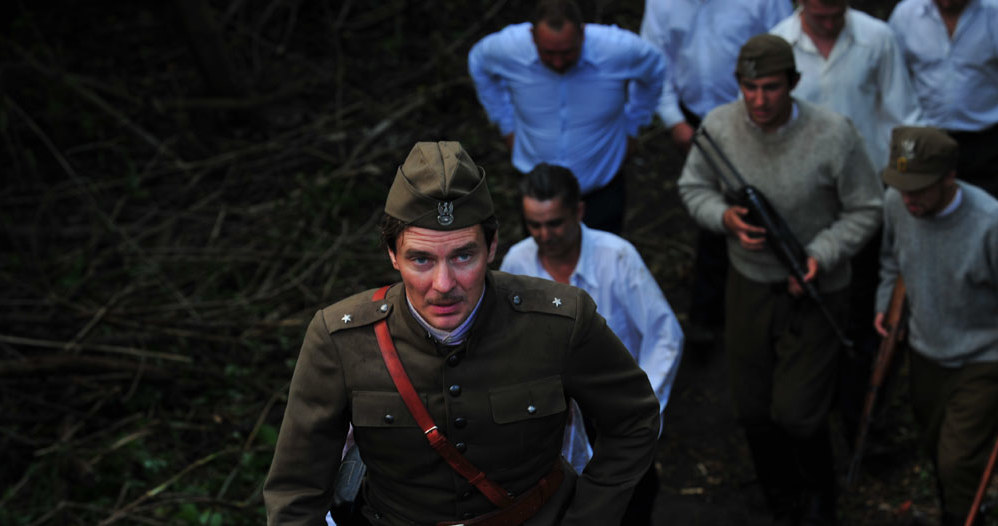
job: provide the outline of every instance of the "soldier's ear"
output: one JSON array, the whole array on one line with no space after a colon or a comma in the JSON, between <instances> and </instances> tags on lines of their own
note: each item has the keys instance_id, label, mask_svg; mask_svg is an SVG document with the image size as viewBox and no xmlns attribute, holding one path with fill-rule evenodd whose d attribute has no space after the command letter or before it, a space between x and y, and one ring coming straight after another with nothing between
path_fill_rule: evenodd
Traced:
<instances>
[{"instance_id":1,"label":"soldier's ear","mask_svg":"<svg viewBox=\"0 0 998 526\"><path fill-rule=\"evenodd\" d=\"M495 257L497 250L499 234L497 229L492 240L489 244L487 262L492 263Z\"/></svg>"},{"instance_id":2,"label":"soldier's ear","mask_svg":"<svg viewBox=\"0 0 998 526\"><path fill-rule=\"evenodd\" d=\"M395 253L390 249L386 249L388 253L388 255L393 267L396 270L400 270L397 261Z\"/></svg>"}]
</instances>

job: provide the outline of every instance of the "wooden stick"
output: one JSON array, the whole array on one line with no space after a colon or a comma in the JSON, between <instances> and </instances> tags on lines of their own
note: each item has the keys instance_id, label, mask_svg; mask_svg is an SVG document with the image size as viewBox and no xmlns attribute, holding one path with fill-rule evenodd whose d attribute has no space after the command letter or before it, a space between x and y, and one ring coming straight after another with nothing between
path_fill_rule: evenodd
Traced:
<instances>
[{"instance_id":1,"label":"wooden stick","mask_svg":"<svg viewBox=\"0 0 998 526\"><path fill-rule=\"evenodd\" d=\"M974 500L964 526L973 526L978 514L991 477L994 472L998 458L998 439L996 439L995 444L993 448L989 459L983 474Z\"/></svg>"}]
</instances>

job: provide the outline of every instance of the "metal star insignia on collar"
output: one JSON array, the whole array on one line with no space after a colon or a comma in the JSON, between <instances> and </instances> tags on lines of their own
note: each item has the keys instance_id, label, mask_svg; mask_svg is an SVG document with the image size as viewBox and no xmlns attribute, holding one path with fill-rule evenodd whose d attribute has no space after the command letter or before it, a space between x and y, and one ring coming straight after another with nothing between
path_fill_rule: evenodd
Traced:
<instances>
[{"instance_id":1,"label":"metal star insignia on collar","mask_svg":"<svg viewBox=\"0 0 998 526\"><path fill-rule=\"evenodd\" d=\"M555 307L560 307L563 301L558 298L556 296L552 302L553 303Z\"/></svg>"},{"instance_id":2,"label":"metal star insignia on collar","mask_svg":"<svg viewBox=\"0 0 998 526\"><path fill-rule=\"evenodd\" d=\"M348 323L352 321L352 316L349 314L344 314L344 315L341 319L345 324Z\"/></svg>"}]
</instances>

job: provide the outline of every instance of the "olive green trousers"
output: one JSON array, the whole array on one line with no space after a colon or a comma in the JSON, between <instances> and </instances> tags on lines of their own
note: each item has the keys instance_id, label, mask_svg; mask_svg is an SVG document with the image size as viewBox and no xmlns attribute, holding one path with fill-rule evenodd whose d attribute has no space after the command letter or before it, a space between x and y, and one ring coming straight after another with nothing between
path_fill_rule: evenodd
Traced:
<instances>
[{"instance_id":1,"label":"olive green trousers","mask_svg":"<svg viewBox=\"0 0 998 526\"><path fill-rule=\"evenodd\" d=\"M936 467L943 509L958 516L966 516L971 506L984 469L998 432L998 362L975 363L955 368L942 367L916 350L909 350L909 387L914 415L923 432L923 442Z\"/></svg>"},{"instance_id":2,"label":"olive green trousers","mask_svg":"<svg viewBox=\"0 0 998 526\"><path fill-rule=\"evenodd\" d=\"M824 426L835 395L837 371L841 349L835 333L815 302L806 296L792 297L787 291L787 283L769 284L752 281L730 268L726 288L725 347L728 357L730 379L737 417L742 424L771 421L794 437L808 437ZM821 295L840 325L847 307L848 293L843 290Z\"/></svg>"}]
</instances>

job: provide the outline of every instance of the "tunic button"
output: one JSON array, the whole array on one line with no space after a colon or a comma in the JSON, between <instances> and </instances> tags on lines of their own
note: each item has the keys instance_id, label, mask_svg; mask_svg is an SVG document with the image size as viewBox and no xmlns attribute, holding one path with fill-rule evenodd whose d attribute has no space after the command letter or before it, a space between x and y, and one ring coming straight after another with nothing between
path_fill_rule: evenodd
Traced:
<instances>
[{"instance_id":1,"label":"tunic button","mask_svg":"<svg viewBox=\"0 0 998 526\"><path fill-rule=\"evenodd\" d=\"M465 500L469 499L472 495L472 492L469 490L467 490L460 494L460 499Z\"/></svg>"},{"instance_id":2,"label":"tunic button","mask_svg":"<svg viewBox=\"0 0 998 526\"><path fill-rule=\"evenodd\" d=\"M530 404L532 405L528 405L527 410L528 414L532 415L536 414L537 410L537 409L534 405Z\"/></svg>"},{"instance_id":3,"label":"tunic button","mask_svg":"<svg viewBox=\"0 0 998 526\"><path fill-rule=\"evenodd\" d=\"M454 421L454 426L458 428L465 428L467 424L467 420L463 417L457 417Z\"/></svg>"},{"instance_id":4,"label":"tunic button","mask_svg":"<svg viewBox=\"0 0 998 526\"><path fill-rule=\"evenodd\" d=\"M463 520L464 519L470 519L475 517L475 514L474 514L470 512L467 512L462 515Z\"/></svg>"},{"instance_id":5,"label":"tunic button","mask_svg":"<svg viewBox=\"0 0 998 526\"><path fill-rule=\"evenodd\" d=\"M462 389L460 385L454 384L449 387L449 392L453 397L457 397L461 395Z\"/></svg>"},{"instance_id":6,"label":"tunic button","mask_svg":"<svg viewBox=\"0 0 998 526\"><path fill-rule=\"evenodd\" d=\"M514 305L520 305L522 302L520 296L516 295L514 297L513 295L512 301Z\"/></svg>"},{"instance_id":7,"label":"tunic button","mask_svg":"<svg viewBox=\"0 0 998 526\"><path fill-rule=\"evenodd\" d=\"M384 417L384 422L387 424L392 424L395 420L394 416L390 414L386 414Z\"/></svg>"},{"instance_id":8,"label":"tunic button","mask_svg":"<svg viewBox=\"0 0 998 526\"><path fill-rule=\"evenodd\" d=\"M455 447L458 451L459 452L463 453L466 451L467 447L465 443L463 442L456 442Z\"/></svg>"},{"instance_id":9,"label":"tunic button","mask_svg":"<svg viewBox=\"0 0 998 526\"><path fill-rule=\"evenodd\" d=\"M382 313L384 313L388 312L389 308L389 306L386 302L386 304L382 304L379 309Z\"/></svg>"},{"instance_id":10,"label":"tunic button","mask_svg":"<svg viewBox=\"0 0 998 526\"><path fill-rule=\"evenodd\" d=\"M462 359L460 353L451 354L447 359L448 366L455 367L460 363Z\"/></svg>"}]
</instances>

